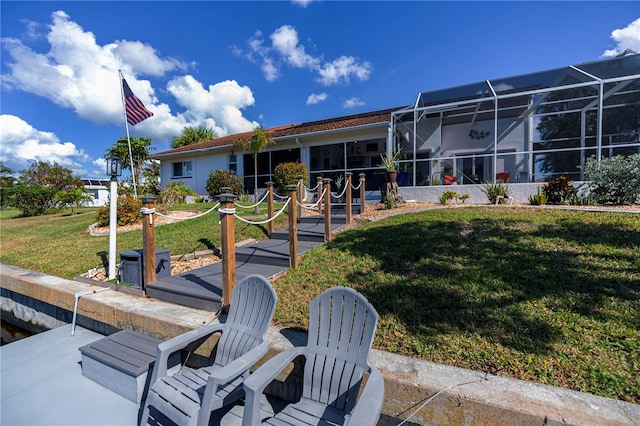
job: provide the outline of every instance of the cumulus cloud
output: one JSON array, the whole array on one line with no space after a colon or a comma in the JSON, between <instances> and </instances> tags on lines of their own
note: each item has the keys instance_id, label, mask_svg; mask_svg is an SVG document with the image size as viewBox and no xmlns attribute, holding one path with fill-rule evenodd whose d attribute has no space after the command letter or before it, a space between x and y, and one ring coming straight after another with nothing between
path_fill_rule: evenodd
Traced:
<instances>
[{"instance_id":1,"label":"cumulus cloud","mask_svg":"<svg viewBox=\"0 0 640 426\"><path fill-rule=\"evenodd\" d=\"M328 86L350 82L352 78L362 81L368 80L372 71L372 66L370 62L360 60L356 57L343 55L331 61L325 61L322 56L315 56L307 52L306 47L300 42L297 30L292 25L283 25L275 30L270 36L271 44L266 43L261 31L256 31L252 37L247 41L248 49L243 49L236 46L231 46L232 51L238 56L243 57L255 63L259 63L266 81L276 81L282 74L281 68L284 64L294 68L307 69L319 76L315 79L323 85Z\"/></svg>"},{"instance_id":2,"label":"cumulus cloud","mask_svg":"<svg viewBox=\"0 0 640 426\"><path fill-rule=\"evenodd\" d=\"M30 161L46 161L55 162L73 171L74 175L83 176L88 173L82 164L92 160L85 152L70 142L61 142L57 136L51 132L38 130L20 118L13 115L2 114L0 118L0 128L2 128L0 159L3 163L17 172L28 167Z\"/></svg>"},{"instance_id":3,"label":"cumulus cloud","mask_svg":"<svg viewBox=\"0 0 640 426\"><path fill-rule=\"evenodd\" d=\"M614 57L629 49L637 53L640 53L640 17L626 27L621 29L615 29L611 34L611 38L617 43L616 47L607 50L603 53L602 57Z\"/></svg>"},{"instance_id":4,"label":"cumulus cloud","mask_svg":"<svg viewBox=\"0 0 640 426\"><path fill-rule=\"evenodd\" d=\"M307 99L306 104L309 105L317 104L324 101L328 98L328 94L323 92L324 93L315 94L317 93L312 93Z\"/></svg>"},{"instance_id":5,"label":"cumulus cloud","mask_svg":"<svg viewBox=\"0 0 640 426\"><path fill-rule=\"evenodd\" d=\"M242 116L242 109L255 103L250 89L233 81L224 82L209 86L208 102L202 99L205 91L202 84L187 74L177 77L167 75L173 73L184 73L191 65L170 57L163 56L152 46L141 41L119 40L99 46L94 34L85 30L62 10L52 13L52 22L39 37L47 39L49 51L39 52L31 48L26 41L14 38L2 38L2 45L8 53L5 60L8 73L2 75L2 85L4 90L18 90L41 96L62 107L72 109L82 118L100 124L122 125L122 112L121 89L117 70L122 71L131 89L154 115L131 129L132 135L143 134L157 141L168 141L174 136L180 134L185 126L199 126L204 122L213 122L219 135L250 130L256 125ZM165 89L175 96L184 111L173 112L168 104L160 101L158 93L165 94L164 87L157 92L149 80L145 80L142 76L172 78ZM40 27L31 22L28 26L30 40L38 38L36 32ZM188 102L184 99L192 93L200 97L197 101ZM190 82L180 90L175 90L176 81ZM213 111L212 105L219 107L220 111Z\"/></svg>"},{"instance_id":6,"label":"cumulus cloud","mask_svg":"<svg viewBox=\"0 0 640 426\"><path fill-rule=\"evenodd\" d=\"M343 102L343 108L348 109L357 107L365 105L365 103L358 98L357 97L353 97Z\"/></svg>"}]
</instances>

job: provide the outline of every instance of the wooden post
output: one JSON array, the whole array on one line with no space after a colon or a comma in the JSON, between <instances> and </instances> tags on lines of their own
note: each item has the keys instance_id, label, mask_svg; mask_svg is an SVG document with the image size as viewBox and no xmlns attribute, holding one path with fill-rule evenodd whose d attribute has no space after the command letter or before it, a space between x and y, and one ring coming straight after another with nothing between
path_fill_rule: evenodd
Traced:
<instances>
[{"instance_id":1,"label":"wooden post","mask_svg":"<svg viewBox=\"0 0 640 426\"><path fill-rule=\"evenodd\" d=\"M325 192L324 200L325 202L325 216L324 220L325 224L325 237L324 239L326 243L331 240L331 180L332 179L328 178L323 179Z\"/></svg>"},{"instance_id":2,"label":"wooden post","mask_svg":"<svg viewBox=\"0 0 640 426\"><path fill-rule=\"evenodd\" d=\"M346 198L346 224L350 224L352 220L352 172L346 172L346 182L345 186Z\"/></svg>"},{"instance_id":3,"label":"wooden post","mask_svg":"<svg viewBox=\"0 0 640 426\"><path fill-rule=\"evenodd\" d=\"M143 279L142 288L144 293L147 283L156 281L156 273L155 266L156 262L155 249L155 237L153 221L153 213L155 206L156 197L152 195L145 195L141 197L143 205L143 251L142 255L143 267Z\"/></svg>"},{"instance_id":4,"label":"wooden post","mask_svg":"<svg viewBox=\"0 0 640 426\"><path fill-rule=\"evenodd\" d=\"M304 185L303 176L299 174L298 178L297 197L297 201L298 199L301 205L304 199ZM302 216L302 207L296 203L297 207L297 219L298 223L299 223Z\"/></svg>"},{"instance_id":5,"label":"wooden post","mask_svg":"<svg viewBox=\"0 0 640 426\"><path fill-rule=\"evenodd\" d=\"M298 249L297 220L296 216L297 206L296 199L297 185L287 185L286 187L290 200L288 209L289 229L289 246L290 268L294 269L298 267Z\"/></svg>"},{"instance_id":6,"label":"wooden post","mask_svg":"<svg viewBox=\"0 0 640 426\"><path fill-rule=\"evenodd\" d=\"M318 214L321 215L322 213L322 206L323 202L321 201L323 189L323 179L320 175L316 178L317 180L317 188L318 208Z\"/></svg>"},{"instance_id":7,"label":"wooden post","mask_svg":"<svg viewBox=\"0 0 640 426\"><path fill-rule=\"evenodd\" d=\"M360 197L361 209L361 213L365 213L365 176L364 172L359 174L360 180Z\"/></svg>"},{"instance_id":8,"label":"wooden post","mask_svg":"<svg viewBox=\"0 0 640 426\"><path fill-rule=\"evenodd\" d=\"M268 206L267 211L268 209L268 220L273 218L275 213L274 204L274 182L270 181L266 183L268 187L268 193L267 198ZM270 238L275 230L275 222L271 219L268 223L268 235Z\"/></svg>"},{"instance_id":9,"label":"wooden post","mask_svg":"<svg viewBox=\"0 0 640 426\"><path fill-rule=\"evenodd\" d=\"M220 202L219 212L221 221L222 266L222 285L223 307L227 312L232 300L232 293L236 282L235 259L235 240L234 217L235 212L234 203L236 195L227 192L217 195Z\"/></svg>"}]
</instances>

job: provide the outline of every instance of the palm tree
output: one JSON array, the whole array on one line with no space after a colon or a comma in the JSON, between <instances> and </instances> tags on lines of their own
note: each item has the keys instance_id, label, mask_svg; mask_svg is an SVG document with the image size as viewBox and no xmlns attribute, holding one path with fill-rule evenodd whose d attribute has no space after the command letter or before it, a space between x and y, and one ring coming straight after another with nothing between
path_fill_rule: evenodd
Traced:
<instances>
[{"instance_id":1,"label":"palm tree","mask_svg":"<svg viewBox=\"0 0 640 426\"><path fill-rule=\"evenodd\" d=\"M256 127L250 139L239 139L234 144L234 148L241 149L251 152L253 158L254 168L254 194L255 200L257 203L257 196L258 188L257 177L258 173L257 168L257 157L267 146L275 144L269 133L261 127ZM259 208L256 204L255 213L259 213Z\"/></svg>"},{"instance_id":2,"label":"palm tree","mask_svg":"<svg viewBox=\"0 0 640 426\"><path fill-rule=\"evenodd\" d=\"M214 130L205 126L199 126L195 128L189 126L184 128L181 135L173 137L171 144L172 148L176 148L210 140L216 138L217 136Z\"/></svg>"}]
</instances>

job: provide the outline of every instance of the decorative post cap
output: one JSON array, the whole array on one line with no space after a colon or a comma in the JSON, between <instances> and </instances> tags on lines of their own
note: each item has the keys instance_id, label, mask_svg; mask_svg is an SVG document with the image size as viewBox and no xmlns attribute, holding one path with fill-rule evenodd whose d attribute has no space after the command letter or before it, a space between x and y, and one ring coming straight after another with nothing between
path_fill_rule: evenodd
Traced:
<instances>
[{"instance_id":1,"label":"decorative post cap","mask_svg":"<svg viewBox=\"0 0 640 426\"><path fill-rule=\"evenodd\" d=\"M345 171L345 174L347 177L352 176L352 172L347 171L346 173Z\"/></svg>"},{"instance_id":2,"label":"decorative post cap","mask_svg":"<svg viewBox=\"0 0 640 426\"><path fill-rule=\"evenodd\" d=\"M298 187L298 185L294 184L288 184L290 185L286 185L286 187L287 191L292 192L293 192L297 191Z\"/></svg>"},{"instance_id":3,"label":"decorative post cap","mask_svg":"<svg viewBox=\"0 0 640 426\"><path fill-rule=\"evenodd\" d=\"M266 184L269 188L270 187L274 185L274 182L271 181L267 181L269 182L266 182Z\"/></svg>"},{"instance_id":4,"label":"decorative post cap","mask_svg":"<svg viewBox=\"0 0 640 426\"><path fill-rule=\"evenodd\" d=\"M323 178L323 182L326 184L330 183L333 180L329 178Z\"/></svg>"},{"instance_id":5,"label":"decorative post cap","mask_svg":"<svg viewBox=\"0 0 640 426\"><path fill-rule=\"evenodd\" d=\"M150 194L146 194L141 197L142 204L151 204L156 202L157 198L157 196Z\"/></svg>"},{"instance_id":6,"label":"decorative post cap","mask_svg":"<svg viewBox=\"0 0 640 426\"><path fill-rule=\"evenodd\" d=\"M224 193L219 194L215 197L218 198L221 203L233 203L237 199L237 195L228 192L224 192Z\"/></svg>"}]
</instances>

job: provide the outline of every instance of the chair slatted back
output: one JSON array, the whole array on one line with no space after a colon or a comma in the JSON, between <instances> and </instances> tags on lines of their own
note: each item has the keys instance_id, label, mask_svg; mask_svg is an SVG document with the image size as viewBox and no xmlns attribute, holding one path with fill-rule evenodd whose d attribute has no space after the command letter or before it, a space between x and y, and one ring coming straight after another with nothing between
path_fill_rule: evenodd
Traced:
<instances>
[{"instance_id":1,"label":"chair slatted back","mask_svg":"<svg viewBox=\"0 0 640 426\"><path fill-rule=\"evenodd\" d=\"M305 365L303 389L303 397L315 401L346 411L351 411L355 404L363 373L368 370L367 358L371 348L378 320L378 314L373 306L360 294L352 289L344 287L334 287L317 296L310 304L309 334L307 346L307 357Z\"/></svg>"},{"instance_id":2,"label":"chair slatted back","mask_svg":"<svg viewBox=\"0 0 640 426\"><path fill-rule=\"evenodd\" d=\"M269 282L263 277L259 275L251 275L241 281L234 287L231 304L223 332L218 345L214 364L222 366L226 365L244 354L261 343L274 313L277 300L275 292Z\"/></svg>"}]
</instances>

